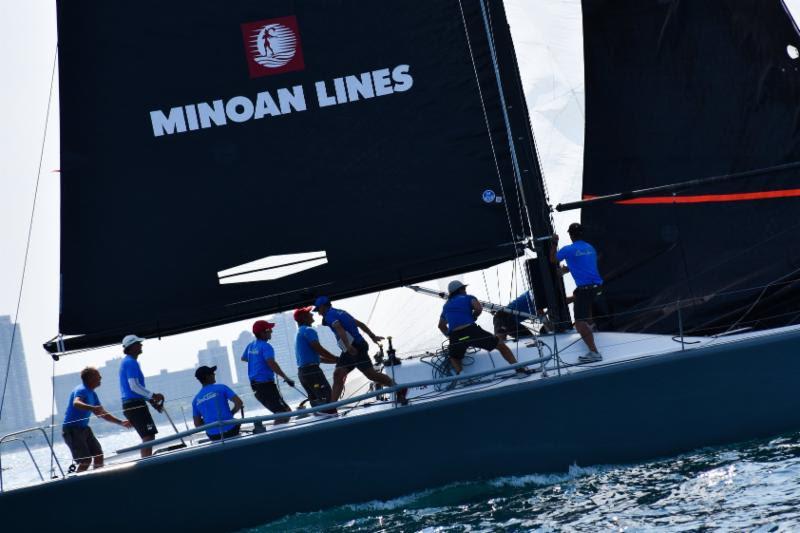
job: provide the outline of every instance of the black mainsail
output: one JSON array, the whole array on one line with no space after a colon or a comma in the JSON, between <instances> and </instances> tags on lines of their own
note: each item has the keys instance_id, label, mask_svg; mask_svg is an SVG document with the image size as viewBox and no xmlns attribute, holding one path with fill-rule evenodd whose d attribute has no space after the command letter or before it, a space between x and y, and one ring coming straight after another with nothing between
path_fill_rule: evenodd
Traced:
<instances>
[{"instance_id":1,"label":"black mainsail","mask_svg":"<svg viewBox=\"0 0 800 533\"><path fill-rule=\"evenodd\" d=\"M140 2L132 9L100 0L58 1L61 123L61 304L59 328L67 350L111 344L130 331L147 336L170 335L280 310L311 301L315 295L350 296L492 265L519 256L524 238L550 233L540 173L502 2L473 0L307 1L239 2L222 7L216 2ZM507 87L505 119L496 77ZM515 151L525 181L518 180L511 156ZM516 147L509 144L509 124Z\"/></svg>"},{"instance_id":2,"label":"black mainsail","mask_svg":"<svg viewBox=\"0 0 800 533\"><path fill-rule=\"evenodd\" d=\"M583 0L586 87L584 198L772 167L800 160L800 37L792 19L781 0L691 1L667 0ZM678 332L677 300L683 300L681 316L685 330L701 334L744 327L773 327L800 321L800 223L796 214L800 206L800 180L796 168L677 192L588 207L581 216L600 252L615 329L633 331Z\"/></svg>"}]
</instances>

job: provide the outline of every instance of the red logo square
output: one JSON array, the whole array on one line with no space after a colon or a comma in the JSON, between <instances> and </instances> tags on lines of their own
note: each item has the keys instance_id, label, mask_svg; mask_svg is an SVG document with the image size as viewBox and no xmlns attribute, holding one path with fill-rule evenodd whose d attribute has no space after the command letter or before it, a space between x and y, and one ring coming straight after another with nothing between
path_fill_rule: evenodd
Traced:
<instances>
[{"instance_id":1,"label":"red logo square","mask_svg":"<svg viewBox=\"0 0 800 533\"><path fill-rule=\"evenodd\" d=\"M295 16L289 16L240 24L246 52L250 76L252 78L305 69L299 30Z\"/></svg>"}]
</instances>

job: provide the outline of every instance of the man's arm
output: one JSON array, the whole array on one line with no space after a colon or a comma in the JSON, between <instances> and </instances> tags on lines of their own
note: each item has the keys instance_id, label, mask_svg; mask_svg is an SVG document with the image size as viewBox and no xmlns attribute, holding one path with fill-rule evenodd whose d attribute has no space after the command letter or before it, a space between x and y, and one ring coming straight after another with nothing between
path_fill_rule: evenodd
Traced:
<instances>
[{"instance_id":1,"label":"man's arm","mask_svg":"<svg viewBox=\"0 0 800 533\"><path fill-rule=\"evenodd\" d=\"M482 306L478 300L476 299L478 298L473 298L471 301L472 313L473 319L477 319L478 317L482 312Z\"/></svg>"},{"instance_id":2,"label":"man's arm","mask_svg":"<svg viewBox=\"0 0 800 533\"><path fill-rule=\"evenodd\" d=\"M241 410L242 410L243 406L243 402L239 397L235 395L230 399L233 403L234 404L234 408L232 410L232 414L234 415Z\"/></svg>"},{"instance_id":3,"label":"man's arm","mask_svg":"<svg viewBox=\"0 0 800 533\"><path fill-rule=\"evenodd\" d=\"M349 335L341 324L338 320L331 325L335 329L337 336L344 346L346 351L352 355L356 355L357 352L350 342Z\"/></svg>"},{"instance_id":4,"label":"man's arm","mask_svg":"<svg viewBox=\"0 0 800 533\"><path fill-rule=\"evenodd\" d=\"M374 343L378 343L380 341L384 340L384 337L380 336L376 336L369 328L367 325L355 319L356 326L363 331L368 334Z\"/></svg>"},{"instance_id":5,"label":"man's arm","mask_svg":"<svg viewBox=\"0 0 800 533\"><path fill-rule=\"evenodd\" d=\"M559 239L558 235L554 234L552 237L552 245L549 250L550 262L554 264L558 263L556 255Z\"/></svg>"},{"instance_id":6,"label":"man's arm","mask_svg":"<svg viewBox=\"0 0 800 533\"><path fill-rule=\"evenodd\" d=\"M440 319L438 325L439 330L446 336L448 336L448 332L447 323L446 319L444 317L440 317Z\"/></svg>"},{"instance_id":7,"label":"man's arm","mask_svg":"<svg viewBox=\"0 0 800 533\"><path fill-rule=\"evenodd\" d=\"M156 403L163 403L164 399L163 395L159 393L154 393L145 388L137 379L133 377L128 377L128 383L130 387L133 392L151 400Z\"/></svg>"},{"instance_id":8,"label":"man's arm","mask_svg":"<svg viewBox=\"0 0 800 533\"><path fill-rule=\"evenodd\" d=\"M266 359L266 363L272 370L276 374L282 377L290 386L294 387L294 381L289 378L283 371L277 362L274 358Z\"/></svg>"},{"instance_id":9,"label":"man's arm","mask_svg":"<svg viewBox=\"0 0 800 533\"><path fill-rule=\"evenodd\" d=\"M331 353L326 349L322 346L320 342L315 340L308 343L314 351L319 355L322 362L326 363L330 363L334 364L339 362L339 358Z\"/></svg>"},{"instance_id":10,"label":"man's arm","mask_svg":"<svg viewBox=\"0 0 800 533\"><path fill-rule=\"evenodd\" d=\"M109 422L128 428L132 427L130 421L118 419L114 416L106 411L102 406L96 406L93 410L94 414L100 418L104 419Z\"/></svg>"}]
</instances>

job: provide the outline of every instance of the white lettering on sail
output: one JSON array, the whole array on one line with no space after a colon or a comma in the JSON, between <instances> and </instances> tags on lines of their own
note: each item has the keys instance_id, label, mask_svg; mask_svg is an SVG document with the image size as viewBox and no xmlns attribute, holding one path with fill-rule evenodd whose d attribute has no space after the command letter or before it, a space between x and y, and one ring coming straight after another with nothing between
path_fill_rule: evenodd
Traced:
<instances>
[{"instance_id":1,"label":"white lettering on sail","mask_svg":"<svg viewBox=\"0 0 800 533\"><path fill-rule=\"evenodd\" d=\"M290 88L278 88L274 92L264 91L257 93L254 99L241 95L231 97L226 100L218 99L208 102L200 102L172 108L166 114L160 110L149 111L154 137L205 129L215 126L225 126L231 123L243 123L268 117L276 117L309 110L304 87L297 85ZM387 68L315 82L316 105L320 109L408 91L413 87L414 81L408 64L401 64L391 69Z\"/></svg>"},{"instance_id":2,"label":"white lettering on sail","mask_svg":"<svg viewBox=\"0 0 800 533\"><path fill-rule=\"evenodd\" d=\"M152 111L150 113L154 136L158 137L165 134L182 133L186 131L186 123L182 107L175 107L170 109L168 117L160 110Z\"/></svg>"}]
</instances>

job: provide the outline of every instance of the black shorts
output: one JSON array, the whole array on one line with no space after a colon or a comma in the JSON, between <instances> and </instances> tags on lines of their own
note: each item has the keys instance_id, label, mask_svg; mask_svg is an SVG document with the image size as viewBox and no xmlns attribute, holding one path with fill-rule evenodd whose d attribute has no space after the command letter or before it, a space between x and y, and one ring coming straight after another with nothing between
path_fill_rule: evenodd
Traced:
<instances>
[{"instance_id":1,"label":"black shorts","mask_svg":"<svg viewBox=\"0 0 800 533\"><path fill-rule=\"evenodd\" d=\"M251 382L251 387L257 400L265 407L273 413L287 412L291 410L282 397L274 381L268 382Z\"/></svg>"},{"instance_id":2,"label":"black shorts","mask_svg":"<svg viewBox=\"0 0 800 533\"><path fill-rule=\"evenodd\" d=\"M99 443L90 427L68 426L63 428L63 438L71 452L74 461L78 463L86 463L90 462L92 457L104 455L102 449Z\"/></svg>"},{"instance_id":3,"label":"black shorts","mask_svg":"<svg viewBox=\"0 0 800 533\"><path fill-rule=\"evenodd\" d=\"M208 435L209 440L214 441L220 440L224 437L225 439L233 437L239 435L240 431L240 425L237 425L221 434L217 433L218 434Z\"/></svg>"},{"instance_id":4,"label":"black shorts","mask_svg":"<svg viewBox=\"0 0 800 533\"><path fill-rule=\"evenodd\" d=\"M523 337L528 337L533 336L533 333L526 327L519 323L516 316L503 311L498 311L493 318L494 331L496 335L501 334L506 334L515 339Z\"/></svg>"},{"instance_id":5,"label":"black shorts","mask_svg":"<svg viewBox=\"0 0 800 533\"><path fill-rule=\"evenodd\" d=\"M585 321L591 319L592 315L592 308L596 299L602 295L603 285L590 285L576 288L574 292L574 309L575 321Z\"/></svg>"},{"instance_id":6,"label":"black shorts","mask_svg":"<svg viewBox=\"0 0 800 533\"><path fill-rule=\"evenodd\" d=\"M125 401L122 405L125 418L130 421L132 425L140 437L152 436L156 435L158 431L151 415L146 401L142 399Z\"/></svg>"},{"instance_id":7,"label":"black shorts","mask_svg":"<svg viewBox=\"0 0 800 533\"><path fill-rule=\"evenodd\" d=\"M307 393L310 404L313 407L331 402L331 387L325 375L318 365L309 365L298 368L298 377L299 381Z\"/></svg>"},{"instance_id":8,"label":"black shorts","mask_svg":"<svg viewBox=\"0 0 800 533\"><path fill-rule=\"evenodd\" d=\"M453 332L449 336L450 343L448 351L449 357L462 360L468 347L472 347L481 348L490 351L494 350L500 342L497 336L484 330L475 324L473 324Z\"/></svg>"},{"instance_id":9,"label":"black shorts","mask_svg":"<svg viewBox=\"0 0 800 533\"><path fill-rule=\"evenodd\" d=\"M362 373L371 371L374 368L368 354L369 348L368 344L364 340L352 342L352 346L357 350L357 355L352 355L347 352L342 352L336 365L336 368L345 368L348 372L357 367Z\"/></svg>"}]
</instances>

